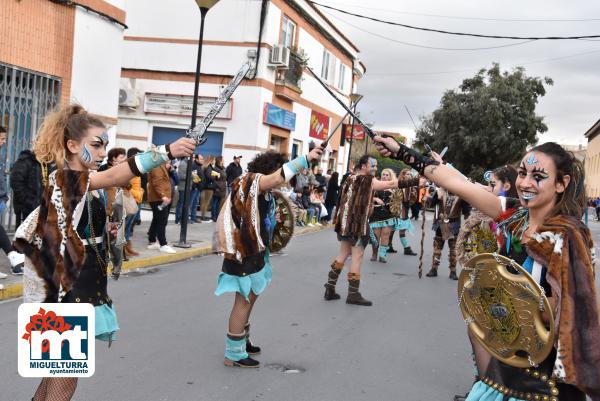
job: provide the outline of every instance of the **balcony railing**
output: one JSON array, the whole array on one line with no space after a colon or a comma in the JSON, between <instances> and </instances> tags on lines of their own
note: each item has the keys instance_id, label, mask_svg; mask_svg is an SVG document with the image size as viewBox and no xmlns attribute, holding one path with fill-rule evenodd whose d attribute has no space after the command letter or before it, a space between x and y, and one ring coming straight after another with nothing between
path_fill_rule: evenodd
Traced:
<instances>
[{"instance_id":1,"label":"balcony railing","mask_svg":"<svg viewBox=\"0 0 600 401\"><path fill-rule=\"evenodd\" d=\"M292 52L290 55L289 64L288 68L278 70L277 73L276 85L284 86L293 90L298 93L302 93L301 86L302 76L305 63L304 62L301 57Z\"/></svg>"}]
</instances>

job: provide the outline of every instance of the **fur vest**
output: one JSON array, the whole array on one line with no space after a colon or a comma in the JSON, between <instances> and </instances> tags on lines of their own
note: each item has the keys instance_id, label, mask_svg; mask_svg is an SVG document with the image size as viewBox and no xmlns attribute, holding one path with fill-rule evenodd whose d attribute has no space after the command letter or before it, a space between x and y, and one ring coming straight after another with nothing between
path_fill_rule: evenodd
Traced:
<instances>
[{"instance_id":1,"label":"fur vest","mask_svg":"<svg viewBox=\"0 0 600 401\"><path fill-rule=\"evenodd\" d=\"M50 175L40 206L32 212L16 231L14 245L15 249L26 256L23 282L25 302L59 302L59 295L70 291L83 265L85 257L85 247L76 230L83 211L89 184L89 171L57 170Z\"/></svg>"},{"instance_id":2,"label":"fur vest","mask_svg":"<svg viewBox=\"0 0 600 401\"><path fill-rule=\"evenodd\" d=\"M233 182L230 194L226 199L217 221L213 235L213 251L217 253L223 253L226 259L232 260L241 263L244 258L254 255L265 250L266 246L262 240L260 228L260 216L258 204L258 198L260 194L259 183L262 175L257 173L246 173Z\"/></svg>"},{"instance_id":3,"label":"fur vest","mask_svg":"<svg viewBox=\"0 0 600 401\"><path fill-rule=\"evenodd\" d=\"M600 319L595 282L595 254L590 231L582 222L572 217L564 216L558 216L547 219L532 238L524 244L529 255L535 260L547 268L546 279L552 290L552 294L556 299L555 321L556 329L555 345L557 353L553 376L565 382L576 386L587 394L593 401L600 401Z\"/></svg>"},{"instance_id":4,"label":"fur vest","mask_svg":"<svg viewBox=\"0 0 600 401\"><path fill-rule=\"evenodd\" d=\"M359 175L351 174L346 179L343 184L340 195L338 208L334 220L335 230L339 235L359 238L368 235L368 231L369 227L368 222L373 200L372 181L374 177L370 175Z\"/></svg>"}]
</instances>

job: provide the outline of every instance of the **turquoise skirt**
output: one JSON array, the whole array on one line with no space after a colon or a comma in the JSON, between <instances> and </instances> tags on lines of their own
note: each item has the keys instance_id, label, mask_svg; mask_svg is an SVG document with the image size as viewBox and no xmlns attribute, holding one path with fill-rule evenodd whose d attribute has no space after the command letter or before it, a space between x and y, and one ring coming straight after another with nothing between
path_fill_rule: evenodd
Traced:
<instances>
[{"instance_id":1,"label":"turquoise skirt","mask_svg":"<svg viewBox=\"0 0 600 401\"><path fill-rule=\"evenodd\" d=\"M265 290L272 280L272 269L267 252L264 259L265 263L264 267L258 272L245 276L237 276L231 275L221 272L218 277L215 293L218 296L230 292L236 292L241 294L249 302L250 290L256 295L260 295Z\"/></svg>"},{"instance_id":2,"label":"turquoise skirt","mask_svg":"<svg viewBox=\"0 0 600 401\"><path fill-rule=\"evenodd\" d=\"M116 338L116 333L119 329L116 313L113 305L112 307L105 304L94 307L95 311L95 321L96 339L104 341L114 341Z\"/></svg>"},{"instance_id":3,"label":"turquoise skirt","mask_svg":"<svg viewBox=\"0 0 600 401\"><path fill-rule=\"evenodd\" d=\"M505 400L505 395L489 386L481 381L477 381L473 386L466 400L467 401L501 401ZM512 397L507 397L505 401L525 401L520 399Z\"/></svg>"},{"instance_id":4,"label":"turquoise skirt","mask_svg":"<svg viewBox=\"0 0 600 401\"><path fill-rule=\"evenodd\" d=\"M393 226L393 227L397 226L397 222L398 218L394 217L389 219L373 222L369 224L372 230L373 229L387 227Z\"/></svg>"},{"instance_id":5,"label":"turquoise skirt","mask_svg":"<svg viewBox=\"0 0 600 401\"><path fill-rule=\"evenodd\" d=\"M402 220L404 219L397 219L397 224L396 222L395 230L406 230L410 232L411 234L414 230L414 228L411 219Z\"/></svg>"}]
</instances>

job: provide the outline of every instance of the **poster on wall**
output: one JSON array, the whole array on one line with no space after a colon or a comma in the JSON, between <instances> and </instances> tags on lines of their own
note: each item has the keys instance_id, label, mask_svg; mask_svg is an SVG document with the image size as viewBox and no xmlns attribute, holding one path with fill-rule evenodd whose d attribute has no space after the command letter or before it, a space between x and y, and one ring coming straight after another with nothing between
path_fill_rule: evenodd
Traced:
<instances>
[{"instance_id":1,"label":"poster on wall","mask_svg":"<svg viewBox=\"0 0 600 401\"><path fill-rule=\"evenodd\" d=\"M352 130L352 125L350 124L343 124L343 130L346 139L350 139L353 134L353 139L358 140L364 140L366 136L364 129L361 125L357 124L354 125L354 130Z\"/></svg>"},{"instance_id":2,"label":"poster on wall","mask_svg":"<svg viewBox=\"0 0 600 401\"><path fill-rule=\"evenodd\" d=\"M329 128L330 118L326 115L313 110L312 110L311 114L310 123L309 136L316 139L325 140L329 133Z\"/></svg>"},{"instance_id":3,"label":"poster on wall","mask_svg":"<svg viewBox=\"0 0 600 401\"><path fill-rule=\"evenodd\" d=\"M265 103L263 111L263 123L281 128L292 131L295 130L296 115L297 114L274 105L270 103Z\"/></svg>"}]
</instances>

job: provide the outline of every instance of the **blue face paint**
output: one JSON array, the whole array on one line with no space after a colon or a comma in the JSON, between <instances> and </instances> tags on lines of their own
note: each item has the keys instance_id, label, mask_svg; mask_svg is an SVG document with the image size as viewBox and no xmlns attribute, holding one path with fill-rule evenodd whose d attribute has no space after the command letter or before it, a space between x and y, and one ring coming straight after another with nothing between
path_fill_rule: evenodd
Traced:
<instances>
[{"instance_id":1,"label":"blue face paint","mask_svg":"<svg viewBox=\"0 0 600 401\"><path fill-rule=\"evenodd\" d=\"M88 147L87 148L87 143L84 143L82 151L80 156L80 160L85 164L87 164L91 163L92 159L92 156L90 151Z\"/></svg>"},{"instance_id":2,"label":"blue face paint","mask_svg":"<svg viewBox=\"0 0 600 401\"><path fill-rule=\"evenodd\" d=\"M527 164L530 165L536 164L538 162L536 158L534 153L531 153L531 154L527 160Z\"/></svg>"}]
</instances>

